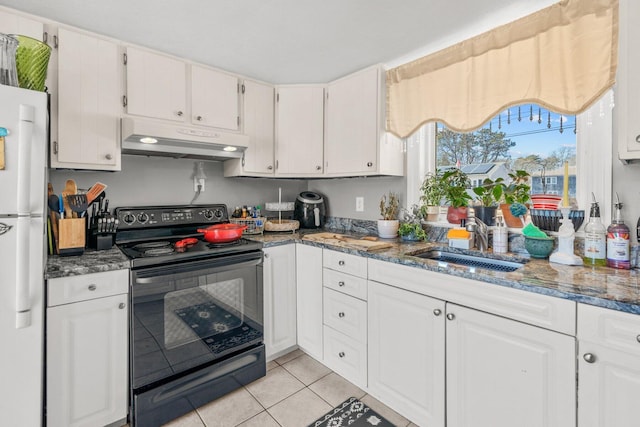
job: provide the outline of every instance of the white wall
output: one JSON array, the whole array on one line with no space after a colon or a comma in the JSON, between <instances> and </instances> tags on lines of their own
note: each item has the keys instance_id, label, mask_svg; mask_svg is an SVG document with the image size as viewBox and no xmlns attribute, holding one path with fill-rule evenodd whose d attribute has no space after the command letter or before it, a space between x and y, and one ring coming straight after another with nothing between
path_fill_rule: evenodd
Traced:
<instances>
[{"instance_id":1,"label":"white wall","mask_svg":"<svg viewBox=\"0 0 640 427\"><path fill-rule=\"evenodd\" d=\"M106 192L111 208L122 206L145 206L170 204L189 204L194 196L193 177L196 161L182 159L136 156L122 156L122 170L118 172L107 172L60 170L50 170L49 179L58 194L62 192L66 180L70 178L75 180L79 188L87 189L97 181L108 185ZM282 187L283 201L293 201L298 193L307 189L307 182L302 180L286 180L243 178L223 178L223 164L219 162L204 162L204 170L206 175L205 190L197 200L195 204L214 203L226 203L230 209L236 206L246 205L251 206L260 205L264 208L265 202L278 201L278 188Z\"/></svg>"}]
</instances>

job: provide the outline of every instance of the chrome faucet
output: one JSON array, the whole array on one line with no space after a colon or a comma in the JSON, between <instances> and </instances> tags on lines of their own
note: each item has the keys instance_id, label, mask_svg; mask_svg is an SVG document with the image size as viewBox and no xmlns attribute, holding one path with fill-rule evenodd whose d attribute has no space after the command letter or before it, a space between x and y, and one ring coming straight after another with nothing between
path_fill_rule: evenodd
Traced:
<instances>
[{"instance_id":1,"label":"chrome faucet","mask_svg":"<svg viewBox=\"0 0 640 427\"><path fill-rule=\"evenodd\" d=\"M473 209L469 209L468 217L466 226L466 230L473 234L473 239L474 245L478 250L483 251L488 250L488 226L474 215Z\"/></svg>"}]
</instances>

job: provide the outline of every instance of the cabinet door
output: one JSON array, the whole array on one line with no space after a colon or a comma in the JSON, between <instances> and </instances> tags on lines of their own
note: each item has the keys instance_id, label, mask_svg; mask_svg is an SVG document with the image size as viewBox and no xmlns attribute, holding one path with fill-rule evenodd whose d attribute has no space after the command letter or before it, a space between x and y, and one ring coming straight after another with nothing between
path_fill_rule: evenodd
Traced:
<instances>
[{"instance_id":1,"label":"cabinet door","mask_svg":"<svg viewBox=\"0 0 640 427\"><path fill-rule=\"evenodd\" d=\"M616 113L613 118L617 121L615 128L618 134L619 157L623 160L631 160L640 159L640 121L636 119L640 116L640 81L637 77L640 72L640 29L637 24L637 18L640 14L640 2L632 0L621 0L620 5L620 16L619 63L617 76L616 105Z\"/></svg>"},{"instance_id":2,"label":"cabinet door","mask_svg":"<svg viewBox=\"0 0 640 427\"><path fill-rule=\"evenodd\" d=\"M295 86L297 87L278 87L277 104L277 123L276 174L281 175L318 175L323 173L323 154L324 100L324 88L315 86L311 87Z\"/></svg>"},{"instance_id":3,"label":"cabinet door","mask_svg":"<svg viewBox=\"0 0 640 427\"><path fill-rule=\"evenodd\" d=\"M589 342L579 341L578 369L579 375L578 402L578 427L634 427L638 425L638 400L640 396L640 357L636 354L613 350L607 347Z\"/></svg>"},{"instance_id":4,"label":"cabinet door","mask_svg":"<svg viewBox=\"0 0 640 427\"><path fill-rule=\"evenodd\" d=\"M575 338L555 332L452 304L447 304L446 340L447 410L447 427L502 427L525 426L565 427L576 425L576 373Z\"/></svg>"},{"instance_id":5,"label":"cabinet door","mask_svg":"<svg viewBox=\"0 0 640 427\"><path fill-rule=\"evenodd\" d=\"M274 174L274 88L268 85L248 80L243 83L244 109L243 113L244 125L244 133L249 136L249 145L244 154L244 170L249 173L257 173Z\"/></svg>"},{"instance_id":6,"label":"cabinet door","mask_svg":"<svg viewBox=\"0 0 640 427\"><path fill-rule=\"evenodd\" d=\"M368 281L368 385L372 394L419 425L441 427L445 426L445 337L444 314L445 305L443 301L375 282Z\"/></svg>"},{"instance_id":7,"label":"cabinet door","mask_svg":"<svg viewBox=\"0 0 640 427\"><path fill-rule=\"evenodd\" d=\"M120 113L120 68L118 47L115 43L77 32L61 28L58 31L59 44L58 49L59 58L58 75L58 130L57 153L55 147L51 161L52 167L64 167L88 169L120 170L120 160L119 117Z\"/></svg>"},{"instance_id":8,"label":"cabinet door","mask_svg":"<svg viewBox=\"0 0 640 427\"><path fill-rule=\"evenodd\" d=\"M194 124L237 131L239 127L239 101L238 80L237 76L194 65L191 65L191 95L192 99L191 120Z\"/></svg>"},{"instance_id":9,"label":"cabinet door","mask_svg":"<svg viewBox=\"0 0 640 427\"><path fill-rule=\"evenodd\" d=\"M127 113L137 115L180 122L185 122L186 106L186 64L179 60L128 46L126 50L127 60L126 67L127 89Z\"/></svg>"},{"instance_id":10,"label":"cabinet door","mask_svg":"<svg viewBox=\"0 0 640 427\"><path fill-rule=\"evenodd\" d=\"M264 334L267 358L289 348L296 345L296 306L295 245L283 245L264 249Z\"/></svg>"},{"instance_id":11,"label":"cabinet door","mask_svg":"<svg viewBox=\"0 0 640 427\"><path fill-rule=\"evenodd\" d=\"M327 89L326 124L327 133L325 141L325 174L354 174L375 172L378 166L377 161L379 117L379 72L378 68L372 68L329 84Z\"/></svg>"},{"instance_id":12,"label":"cabinet door","mask_svg":"<svg viewBox=\"0 0 640 427\"><path fill-rule=\"evenodd\" d=\"M323 297L322 274L322 249L301 244L296 244L296 271L297 293L297 345L310 355L318 360L323 360L323 310L322 301Z\"/></svg>"},{"instance_id":13,"label":"cabinet door","mask_svg":"<svg viewBox=\"0 0 640 427\"><path fill-rule=\"evenodd\" d=\"M128 381L127 374L128 352L128 332L127 295L123 294L83 302L47 308L47 426L68 426L107 425L123 419L127 416L128 406Z\"/></svg>"}]
</instances>

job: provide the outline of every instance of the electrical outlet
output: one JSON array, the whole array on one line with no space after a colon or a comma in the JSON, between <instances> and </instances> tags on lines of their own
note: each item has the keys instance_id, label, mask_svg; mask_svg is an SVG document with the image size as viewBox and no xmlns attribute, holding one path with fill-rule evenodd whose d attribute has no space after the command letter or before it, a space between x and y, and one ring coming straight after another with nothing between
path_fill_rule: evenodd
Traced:
<instances>
[{"instance_id":1,"label":"electrical outlet","mask_svg":"<svg viewBox=\"0 0 640 427\"><path fill-rule=\"evenodd\" d=\"M205 179L199 179L194 177L194 192L198 192L199 188L198 189L199 184L201 186L200 191L200 192L204 192L205 190Z\"/></svg>"},{"instance_id":2,"label":"electrical outlet","mask_svg":"<svg viewBox=\"0 0 640 427\"><path fill-rule=\"evenodd\" d=\"M356 212L363 212L364 210L364 198L362 197L356 197Z\"/></svg>"}]
</instances>

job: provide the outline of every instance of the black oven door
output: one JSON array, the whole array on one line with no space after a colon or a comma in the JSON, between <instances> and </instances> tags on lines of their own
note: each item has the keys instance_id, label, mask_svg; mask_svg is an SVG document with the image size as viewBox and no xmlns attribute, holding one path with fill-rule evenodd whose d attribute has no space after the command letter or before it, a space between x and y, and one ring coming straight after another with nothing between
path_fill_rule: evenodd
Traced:
<instances>
[{"instance_id":1,"label":"black oven door","mask_svg":"<svg viewBox=\"0 0 640 427\"><path fill-rule=\"evenodd\" d=\"M131 374L133 391L143 391L191 374L202 368L218 364L224 365L224 361L232 359L261 345L263 338L263 313L262 252L250 252L211 259L180 263L168 266L155 266L132 271L131 290L131 320L132 324L131 341Z\"/></svg>"}]
</instances>

